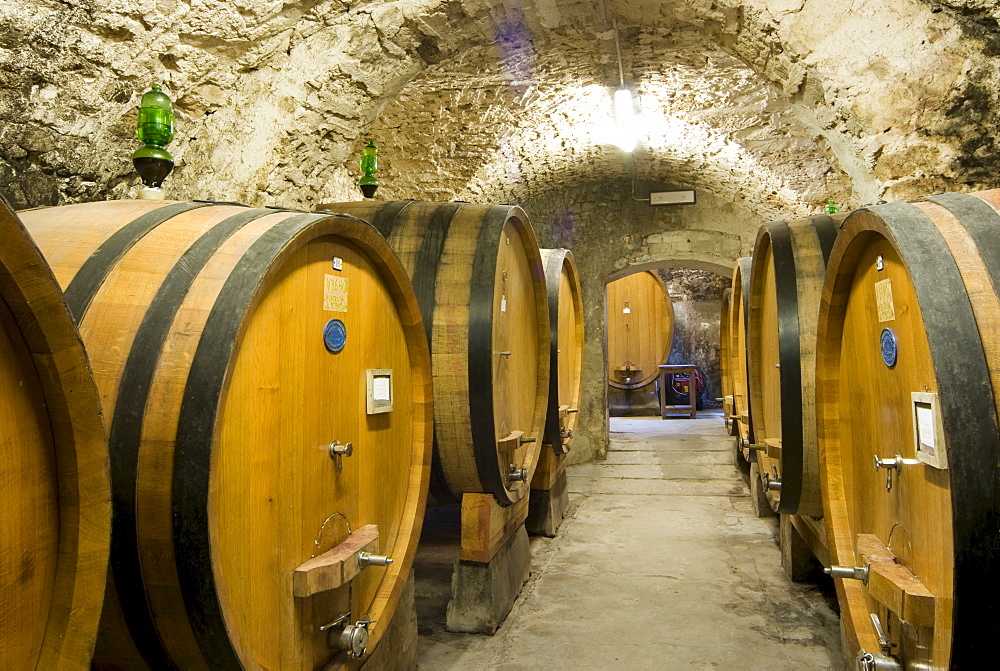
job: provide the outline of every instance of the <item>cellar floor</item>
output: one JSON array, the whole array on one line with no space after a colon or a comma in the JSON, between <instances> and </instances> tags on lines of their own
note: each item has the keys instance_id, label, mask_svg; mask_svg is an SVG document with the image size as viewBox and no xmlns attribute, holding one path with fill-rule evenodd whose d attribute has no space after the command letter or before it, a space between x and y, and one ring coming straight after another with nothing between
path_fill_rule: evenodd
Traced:
<instances>
[{"instance_id":1,"label":"cellar floor","mask_svg":"<svg viewBox=\"0 0 1000 671\"><path fill-rule=\"evenodd\" d=\"M605 462L569 467L570 509L556 538L531 538L532 575L507 618L494 636L448 633L444 626L453 563L458 553L458 518L453 509L430 510L416 561L416 601L419 626L418 661L419 669L841 669L839 629L832 586L821 573L815 583L790 583L780 567L777 518L759 519L752 514L747 483L731 463L732 438L725 435L720 415L702 413L697 420L661 420L657 418L612 418L610 448Z\"/></svg>"}]
</instances>

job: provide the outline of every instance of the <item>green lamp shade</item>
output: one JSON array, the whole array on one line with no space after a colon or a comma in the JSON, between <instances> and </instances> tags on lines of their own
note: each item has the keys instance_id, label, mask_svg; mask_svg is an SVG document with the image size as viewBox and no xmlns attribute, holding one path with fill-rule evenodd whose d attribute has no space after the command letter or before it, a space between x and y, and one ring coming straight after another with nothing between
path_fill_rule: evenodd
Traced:
<instances>
[{"instance_id":1,"label":"green lamp shade","mask_svg":"<svg viewBox=\"0 0 1000 671\"><path fill-rule=\"evenodd\" d=\"M136 130L136 137L145 144L132 155L132 162L146 187L158 188L174 167L173 157L163 148L174 138L173 127L174 115L170 98L162 92L162 86L153 83L150 90L143 95L141 100Z\"/></svg>"},{"instance_id":2,"label":"green lamp shade","mask_svg":"<svg viewBox=\"0 0 1000 671\"><path fill-rule=\"evenodd\" d=\"M832 200L828 200L824 207L824 214L830 214L839 213L840 209L837 203Z\"/></svg>"},{"instance_id":3,"label":"green lamp shade","mask_svg":"<svg viewBox=\"0 0 1000 671\"><path fill-rule=\"evenodd\" d=\"M163 93L160 85L153 84L150 91L142 95L136 131L137 138L146 144L162 147L172 141L174 136L173 129L174 115L170 98Z\"/></svg>"},{"instance_id":4,"label":"green lamp shade","mask_svg":"<svg viewBox=\"0 0 1000 671\"><path fill-rule=\"evenodd\" d=\"M359 181L359 185L365 197L369 198L373 197L378 187L378 182L374 175L377 170L377 155L378 151L372 140L363 149L360 161L360 167L364 175Z\"/></svg>"}]
</instances>

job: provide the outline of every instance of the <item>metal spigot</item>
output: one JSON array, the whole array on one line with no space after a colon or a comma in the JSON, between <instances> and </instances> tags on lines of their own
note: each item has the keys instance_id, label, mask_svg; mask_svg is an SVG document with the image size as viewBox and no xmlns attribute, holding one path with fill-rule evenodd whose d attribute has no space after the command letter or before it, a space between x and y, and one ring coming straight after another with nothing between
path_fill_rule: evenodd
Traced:
<instances>
[{"instance_id":1,"label":"metal spigot","mask_svg":"<svg viewBox=\"0 0 1000 671\"><path fill-rule=\"evenodd\" d=\"M519 468L515 465L511 463L508 477L511 482L526 482L528 478L528 469L524 467Z\"/></svg>"},{"instance_id":2,"label":"metal spigot","mask_svg":"<svg viewBox=\"0 0 1000 671\"><path fill-rule=\"evenodd\" d=\"M897 453L893 458L881 458L877 455L874 456L874 469L877 473L881 469L886 469L887 473L886 488L888 492L892 489L893 481L892 475L893 471L900 472L903 465L913 465L921 463L915 459L906 459Z\"/></svg>"},{"instance_id":3,"label":"metal spigot","mask_svg":"<svg viewBox=\"0 0 1000 671\"><path fill-rule=\"evenodd\" d=\"M341 444L339 441L333 441L329 447L329 452L330 456L336 463L338 473L342 472L343 465L342 460L345 457L350 457L353 453L353 447L352 443Z\"/></svg>"},{"instance_id":4,"label":"metal spigot","mask_svg":"<svg viewBox=\"0 0 1000 671\"><path fill-rule=\"evenodd\" d=\"M359 565L363 568L370 566L387 566L393 562L393 561L390 557L382 555L376 555L363 551L359 553L358 558Z\"/></svg>"},{"instance_id":5,"label":"metal spigot","mask_svg":"<svg viewBox=\"0 0 1000 671\"><path fill-rule=\"evenodd\" d=\"M368 620L361 620L352 625L346 625L336 639L335 645L331 645L331 647L336 647L342 650L346 650L351 658L358 659L364 656L366 652L370 637L368 628L373 621Z\"/></svg>"},{"instance_id":6,"label":"metal spigot","mask_svg":"<svg viewBox=\"0 0 1000 671\"><path fill-rule=\"evenodd\" d=\"M565 438L572 438L573 436L573 431L570 429L563 427L560 431L561 436Z\"/></svg>"},{"instance_id":7,"label":"metal spigot","mask_svg":"<svg viewBox=\"0 0 1000 671\"><path fill-rule=\"evenodd\" d=\"M519 444L533 443L537 441L537 438L533 437L530 437L522 435L519 439Z\"/></svg>"},{"instance_id":8,"label":"metal spigot","mask_svg":"<svg viewBox=\"0 0 1000 671\"><path fill-rule=\"evenodd\" d=\"M895 658L886 655L869 653L861 648L856 658L856 667L857 671L902 671L903 667Z\"/></svg>"},{"instance_id":9,"label":"metal spigot","mask_svg":"<svg viewBox=\"0 0 1000 671\"><path fill-rule=\"evenodd\" d=\"M766 491L780 492L782 487L781 479L772 479L768 474L764 479Z\"/></svg>"},{"instance_id":10,"label":"metal spigot","mask_svg":"<svg viewBox=\"0 0 1000 671\"><path fill-rule=\"evenodd\" d=\"M824 572L833 578L848 579L853 579L862 581L862 583L867 584L870 570L868 565L857 567L850 567L835 565L831 565L829 568L824 568Z\"/></svg>"}]
</instances>

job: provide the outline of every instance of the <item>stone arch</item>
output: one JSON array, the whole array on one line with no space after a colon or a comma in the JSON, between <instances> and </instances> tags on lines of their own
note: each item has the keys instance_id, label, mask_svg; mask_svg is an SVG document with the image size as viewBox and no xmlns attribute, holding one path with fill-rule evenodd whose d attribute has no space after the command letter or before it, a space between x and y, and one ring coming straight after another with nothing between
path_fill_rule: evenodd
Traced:
<instances>
[{"instance_id":1,"label":"stone arch","mask_svg":"<svg viewBox=\"0 0 1000 671\"><path fill-rule=\"evenodd\" d=\"M736 234L713 230L671 230L647 236L638 252L623 256L614 263L614 269L604 278L606 283L637 271L666 267L701 269L727 277L732 271L732 260L740 256L742 245L741 238Z\"/></svg>"}]
</instances>

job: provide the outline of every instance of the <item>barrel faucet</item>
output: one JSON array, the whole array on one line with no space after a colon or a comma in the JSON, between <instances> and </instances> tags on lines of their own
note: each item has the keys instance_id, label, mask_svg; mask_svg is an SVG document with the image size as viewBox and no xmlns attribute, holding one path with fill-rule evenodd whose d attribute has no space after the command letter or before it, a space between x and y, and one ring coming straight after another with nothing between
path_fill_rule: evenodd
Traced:
<instances>
[{"instance_id":1,"label":"barrel faucet","mask_svg":"<svg viewBox=\"0 0 1000 671\"><path fill-rule=\"evenodd\" d=\"M358 554L358 562L361 567L364 568L368 566L387 566L393 562L391 558L387 556L373 554L363 551Z\"/></svg>"},{"instance_id":2,"label":"barrel faucet","mask_svg":"<svg viewBox=\"0 0 1000 671\"><path fill-rule=\"evenodd\" d=\"M893 480L892 475L893 471L900 472L903 465L915 465L920 463L919 460L902 458L898 453L892 458L881 458L877 455L874 456L874 469L877 473L881 468L887 469L886 491L892 490Z\"/></svg>"},{"instance_id":3,"label":"barrel faucet","mask_svg":"<svg viewBox=\"0 0 1000 671\"><path fill-rule=\"evenodd\" d=\"M329 453L331 458L335 461L338 473L342 472L343 465L342 460L345 457L350 457L353 453L353 447L352 443L341 444L340 442L335 440L329 446Z\"/></svg>"},{"instance_id":4,"label":"barrel faucet","mask_svg":"<svg viewBox=\"0 0 1000 671\"><path fill-rule=\"evenodd\" d=\"M511 464L508 477L511 482L526 482L528 477L527 470L529 470L525 467L518 468L515 464Z\"/></svg>"},{"instance_id":5,"label":"barrel faucet","mask_svg":"<svg viewBox=\"0 0 1000 671\"><path fill-rule=\"evenodd\" d=\"M868 565L857 567L851 567L835 565L831 565L829 568L824 568L824 572L833 578L850 579L860 580L863 584L867 584L869 576L870 570Z\"/></svg>"},{"instance_id":6,"label":"barrel faucet","mask_svg":"<svg viewBox=\"0 0 1000 671\"><path fill-rule=\"evenodd\" d=\"M318 630L328 632L327 642L331 648L346 651L352 659L358 659L364 656L369 642L369 626L375 622L367 618L363 618L354 624L347 624L350 618L350 612L340 614L336 619L325 625L321 626Z\"/></svg>"}]
</instances>

